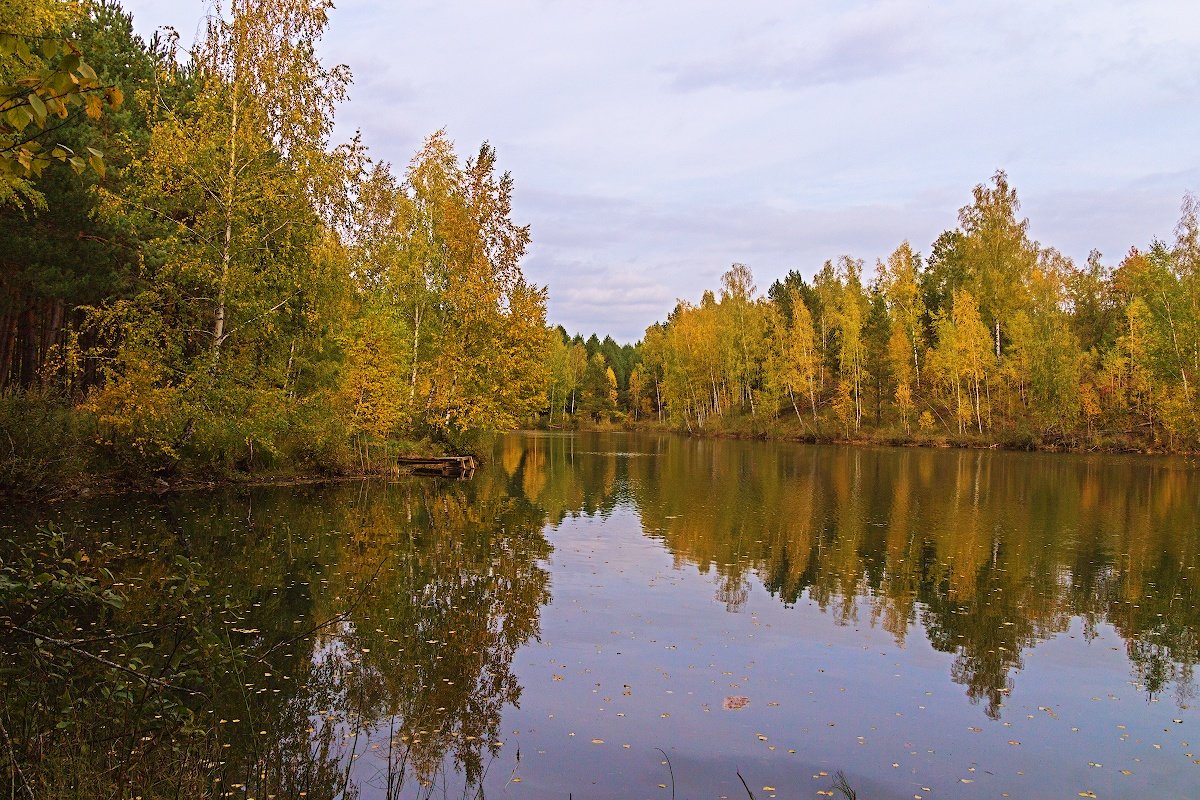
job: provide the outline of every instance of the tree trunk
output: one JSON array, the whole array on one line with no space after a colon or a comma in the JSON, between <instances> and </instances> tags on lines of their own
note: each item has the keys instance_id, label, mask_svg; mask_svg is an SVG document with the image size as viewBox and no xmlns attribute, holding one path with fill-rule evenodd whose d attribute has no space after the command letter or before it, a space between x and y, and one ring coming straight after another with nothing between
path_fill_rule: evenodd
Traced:
<instances>
[{"instance_id":1,"label":"tree trunk","mask_svg":"<svg viewBox=\"0 0 1200 800\"><path fill-rule=\"evenodd\" d=\"M0 392L8 386L17 336L17 315L6 311L0 318Z\"/></svg>"},{"instance_id":2,"label":"tree trunk","mask_svg":"<svg viewBox=\"0 0 1200 800\"><path fill-rule=\"evenodd\" d=\"M963 425L961 411L962 406L961 399L961 380L956 379L955 384L956 406L956 415L958 426L958 431L960 435L963 433Z\"/></svg>"},{"instance_id":3,"label":"tree trunk","mask_svg":"<svg viewBox=\"0 0 1200 800\"><path fill-rule=\"evenodd\" d=\"M976 415L978 431L982 435L983 431L980 404L980 394L979 381L976 376L973 380L973 387L975 414Z\"/></svg>"},{"instance_id":4,"label":"tree trunk","mask_svg":"<svg viewBox=\"0 0 1200 800\"><path fill-rule=\"evenodd\" d=\"M213 337L209 368L215 371L221 349L226 337L227 296L231 270L232 252L233 204L236 191L237 169L237 154L236 145L239 120L239 110L235 85L232 103L230 127L228 144L229 150L227 174L223 195L225 224L223 238L221 265L213 327Z\"/></svg>"},{"instance_id":5,"label":"tree trunk","mask_svg":"<svg viewBox=\"0 0 1200 800\"><path fill-rule=\"evenodd\" d=\"M414 310L414 324L412 352L412 359L410 377L410 403L415 397L415 387L417 372L419 345L419 332L421 321L420 305L417 305Z\"/></svg>"},{"instance_id":6,"label":"tree trunk","mask_svg":"<svg viewBox=\"0 0 1200 800\"><path fill-rule=\"evenodd\" d=\"M33 386L36 377L38 360L37 347L37 338L34 334L35 322L35 315L32 305L28 304L20 314L18 330L18 338L21 349L21 356L19 378L19 384L24 390Z\"/></svg>"},{"instance_id":7,"label":"tree trunk","mask_svg":"<svg viewBox=\"0 0 1200 800\"><path fill-rule=\"evenodd\" d=\"M915 385L917 390L920 391L920 371L917 344L917 339L915 331L910 331L911 337L914 365Z\"/></svg>"}]
</instances>

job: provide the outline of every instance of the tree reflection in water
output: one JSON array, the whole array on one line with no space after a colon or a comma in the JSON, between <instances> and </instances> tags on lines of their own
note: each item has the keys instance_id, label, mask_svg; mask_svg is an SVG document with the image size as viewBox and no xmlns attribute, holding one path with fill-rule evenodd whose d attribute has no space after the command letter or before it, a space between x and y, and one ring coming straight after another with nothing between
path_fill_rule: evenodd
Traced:
<instances>
[{"instance_id":1,"label":"tree reflection in water","mask_svg":"<svg viewBox=\"0 0 1200 800\"><path fill-rule=\"evenodd\" d=\"M60 508L57 518L144 556L142 581L164 573L175 554L185 554L213 577L209 601L229 648L262 655L229 672L199 722L215 730L212 763L218 788L252 797L479 796L490 766L510 770L518 754L502 750L501 716L522 699L513 654L539 636L541 607L550 600L548 529L580 516L605 518L621 505L636 509L645 535L661 543L676 563L715 577L718 599L735 614L759 586L786 605L813 602L838 624L881 627L902 647L915 632L952 657L950 674L991 717L999 718L1025 653L1049 638L1080 630L1089 638L1108 625L1123 638L1137 685L1150 695L1171 693L1180 705L1193 701L1200 604L1194 573L1200 553L1200 475L1176 460L802 446L779 443L689 440L665 435L523 435L501 437L490 463L469 482L411 478L391 483L183 495L141 501L113 500Z\"/></svg>"},{"instance_id":2,"label":"tree reflection in water","mask_svg":"<svg viewBox=\"0 0 1200 800\"><path fill-rule=\"evenodd\" d=\"M901 646L917 624L936 649L953 654L952 677L996 719L1025 650L1066 631L1077 617L1086 636L1095 636L1096 625L1109 624L1124 638L1137 685L1152 696L1170 690L1181 705L1193 698L1200 623L1200 597L1194 573L1200 555L1200 475L1183 460L966 451L832 447L612 434L606 435L511 437L500 442L500 462L554 522L572 514L604 514L620 501L634 503L647 535L660 540L678 561L718 575L718 598L734 611L747 599L752 577L786 604L811 599L842 625L866 623L884 628Z\"/></svg>"},{"instance_id":3,"label":"tree reflection in water","mask_svg":"<svg viewBox=\"0 0 1200 800\"><path fill-rule=\"evenodd\" d=\"M552 552L543 532L545 513L503 485L501 471L484 471L468 483L413 478L399 483L186 495L129 508L126 500L91 507L94 517L127 520L104 534L148 555L144 574L182 549L214 575L213 598L230 646L254 654L218 688L216 704L202 713L213 716L217 754L212 763L218 786L254 797L428 796L458 783L464 795L475 793L500 746L499 725L504 707L520 703L521 687L511 669L514 651L539 633L540 607L549 600L548 574L541 564Z\"/></svg>"}]
</instances>

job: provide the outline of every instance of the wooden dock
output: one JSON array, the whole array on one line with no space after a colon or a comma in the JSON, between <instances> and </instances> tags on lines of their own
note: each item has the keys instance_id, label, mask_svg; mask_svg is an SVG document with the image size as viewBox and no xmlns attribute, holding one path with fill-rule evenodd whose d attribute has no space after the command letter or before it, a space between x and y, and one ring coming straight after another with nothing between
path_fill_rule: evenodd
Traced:
<instances>
[{"instance_id":1,"label":"wooden dock","mask_svg":"<svg viewBox=\"0 0 1200 800\"><path fill-rule=\"evenodd\" d=\"M473 456L445 456L441 457L397 457L397 464L401 467L407 467L413 474L432 475L464 479L472 477L477 467L477 463Z\"/></svg>"}]
</instances>

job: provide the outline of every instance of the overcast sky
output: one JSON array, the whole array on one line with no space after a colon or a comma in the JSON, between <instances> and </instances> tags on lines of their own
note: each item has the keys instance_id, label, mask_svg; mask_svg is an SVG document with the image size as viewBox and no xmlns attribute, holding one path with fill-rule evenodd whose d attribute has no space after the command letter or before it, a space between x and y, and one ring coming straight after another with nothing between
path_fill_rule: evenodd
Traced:
<instances>
[{"instance_id":1,"label":"overcast sky","mask_svg":"<svg viewBox=\"0 0 1200 800\"><path fill-rule=\"evenodd\" d=\"M426 135L444 126L464 157L488 139L516 181L515 219L532 226L533 244L523 264L528 277L550 288L549 319L570 329L633 342L681 298L695 302L735 260L751 266L761 291L792 268L810 276L825 260L847 252L872 264L906 238L922 253L970 199L970 189L1003 168L1017 189L1034 238L1080 261L1095 247L1113 264L1131 247L1171 236L1184 192L1200 190L1200 4L1194 0L1021 0L818 2L564 0L392 2L340 1L323 42L326 61L351 65L356 81L338 119L341 139L360 129L373 154L402 170ZM141 34L169 24L191 41L208 6L179 0L125 0Z\"/></svg>"}]
</instances>

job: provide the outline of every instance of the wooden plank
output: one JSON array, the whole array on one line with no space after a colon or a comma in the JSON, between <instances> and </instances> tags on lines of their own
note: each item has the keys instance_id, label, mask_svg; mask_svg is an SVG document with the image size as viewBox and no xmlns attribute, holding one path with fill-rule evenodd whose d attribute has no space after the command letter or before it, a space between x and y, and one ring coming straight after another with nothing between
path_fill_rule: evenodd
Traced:
<instances>
[{"instance_id":1,"label":"wooden plank","mask_svg":"<svg viewBox=\"0 0 1200 800\"><path fill-rule=\"evenodd\" d=\"M400 457L396 459L398 466L408 466L415 474L438 475L446 477L469 477L478 466L473 456L414 457Z\"/></svg>"}]
</instances>

